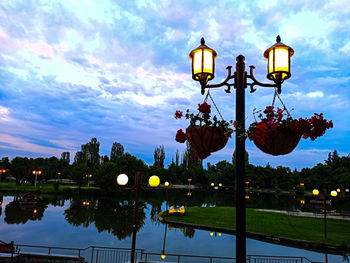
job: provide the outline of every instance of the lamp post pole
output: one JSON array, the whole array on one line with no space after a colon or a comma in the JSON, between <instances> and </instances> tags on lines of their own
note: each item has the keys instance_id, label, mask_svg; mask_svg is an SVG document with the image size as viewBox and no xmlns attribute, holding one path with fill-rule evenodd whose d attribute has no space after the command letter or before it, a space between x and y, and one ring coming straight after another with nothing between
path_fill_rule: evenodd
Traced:
<instances>
[{"instance_id":1,"label":"lamp post pole","mask_svg":"<svg viewBox=\"0 0 350 263\"><path fill-rule=\"evenodd\" d=\"M244 56L240 55L236 59L236 72L235 76L236 96L236 115L237 127L239 127L236 132L235 142L236 144L236 214L236 258L238 263L245 262L246 260L246 222L245 199L245 189L244 185L245 179L245 161L244 163L245 145L244 133L245 127L245 98L246 78L245 65L244 60L245 60Z\"/></svg>"}]
</instances>

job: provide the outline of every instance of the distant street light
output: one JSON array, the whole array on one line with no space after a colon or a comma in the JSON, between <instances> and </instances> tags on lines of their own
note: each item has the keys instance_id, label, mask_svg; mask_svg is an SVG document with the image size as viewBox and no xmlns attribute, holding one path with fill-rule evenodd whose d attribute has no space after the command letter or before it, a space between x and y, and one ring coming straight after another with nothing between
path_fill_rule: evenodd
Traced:
<instances>
[{"instance_id":1,"label":"distant street light","mask_svg":"<svg viewBox=\"0 0 350 263\"><path fill-rule=\"evenodd\" d=\"M42 171L40 170L35 170L31 172L35 175L35 188L37 185L37 175L41 175Z\"/></svg>"},{"instance_id":2,"label":"distant street light","mask_svg":"<svg viewBox=\"0 0 350 263\"><path fill-rule=\"evenodd\" d=\"M7 172L6 171L5 169L0 169L0 181L2 181L2 175Z\"/></svg>"},{"instance_id":3,"label":"distant street light","mask_svg":"<svg viewBox=\"0 0 350 263\"><path fill-rule=\"evenodd\" d=\"M168 213L168 192L169 182L166 181L164 184L166 191L166 213Z\"/></svg>"},{"instance_id":4,"label":"distant street light","mask_svg":"<svg viewBox=\"0 0 350 263\"><path fill-rule=\"evenodd\" d=\"M134 214L133 219L133 232L132 241L131 258L130 263L135 263L135 257L136 235L136 227L138 215L139 199L139 191L143 188L142 185L142 173L140 172L136 172L135 177L135 181L134 186L133 186L127 189L136 189L135 198ZM118 175L116 179L118 184L124 186L128 183L128 177L127 175L122 173ZM154 175L150 177L148 182L151 187L156 187L159 185L160 181L159 177L155 175Z\"/></svg>"},{"instance_id":5,"label":"distant street light","mask_svg":"<svg viewBox=\"0 0 350 263\"><path fill-rule=\"evenodd\" d=\"M329 195L328 196L326 188L325 190L324 188L321 194L318 189L314 189L313 191L313 195L319 199L320 199L322 206L324 214L324 238L326 241L327 237L327 200L330 204L330 197L331 196L333 197L335 197L338 195L337 191L333 190L330 192L330 196ZM318 203L316 199L316 204Z\"/></svg>"},{"instance_id":6,"label":"distant street light","mask_svg":"<svg viewBox=\"0 0 350 263\"><path fill-rule=\"evenodd\" d=\"M87 179L88 177L88 188L90 184L90 178L94 177L93 176L92 174L86 174L87 175L85 175Z\"/></svg>"}]
</instances>

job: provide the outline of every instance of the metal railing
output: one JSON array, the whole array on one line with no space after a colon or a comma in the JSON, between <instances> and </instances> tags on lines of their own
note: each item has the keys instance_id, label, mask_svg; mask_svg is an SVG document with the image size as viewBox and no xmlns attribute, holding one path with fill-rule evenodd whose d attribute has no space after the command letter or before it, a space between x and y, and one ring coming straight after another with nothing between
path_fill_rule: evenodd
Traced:
<instances>
[{"instance_id":1,"label":"metal railing","mask_svg":"<svg viewBox=\"0 0 350 263\"><path fill-rule=\"evenodd\" d=\"M83 257L90 263L123 263L130 262L131 248L120 248L96 246L90 246L86 248L71 248L48 246L22 245L17 244L15 246L17 251L24 252L30 251L30 253L34 253L60 256L67 256L79 258ZM162 254L158 253L147 252L143 249L135 249L135 260L137 263L150 262L175 262L179 263L192 262L224 263L226 262L235 263L236 259L232 257L204 256L200 255L172 254L165 253L165 258L161 258ZM280 256L254 255L247 255L246 263L315 263L304 257Z\"/></svg>"}]
</instances>

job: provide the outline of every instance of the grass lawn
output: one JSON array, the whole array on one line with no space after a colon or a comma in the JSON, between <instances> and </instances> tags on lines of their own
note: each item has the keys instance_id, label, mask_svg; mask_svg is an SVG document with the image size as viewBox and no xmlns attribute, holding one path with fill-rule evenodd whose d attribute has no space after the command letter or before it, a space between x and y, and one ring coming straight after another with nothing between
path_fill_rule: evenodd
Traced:
<instances>
[{"instance_id":1,"label":"grass lawn","mask_svg":"<svg viewBox=\"0 0 350 263\"><path fill-rule=\"evenodd\" d=\"M64 185L60 184L58 189L56 191L53 184L38 184L36 188L33 184L27 184L17 185L13 182L1 182L0 185L0 191L13 192L31 192L52 193L66 193L70 191L74 191L74 189L78 188L78 186ZM79 189L86 190L99 190L99 188L90 186L89 188L86 186L84 186Z\"/></svg>"},{"instance_id":2,"label":"grass lawn","mask_svg":"<svg viewBox=\"0 0 350 263\"><path fill-rule=\"evenodd\" d=\"M247 232L251 232L256 233L281 237L324 243L350 246L350 220L327 219L327 242L324 241L324 222L323 218L318 218L288 215L279 213L259 211L248 208L246 210L246 226ZM165 220L175 221L181 223L187 223L198 224L208 226L221 227L231 229L235 229L235 207L186 207L186 215L176 216L164 216Z\"/></svg>"}]
</instances>

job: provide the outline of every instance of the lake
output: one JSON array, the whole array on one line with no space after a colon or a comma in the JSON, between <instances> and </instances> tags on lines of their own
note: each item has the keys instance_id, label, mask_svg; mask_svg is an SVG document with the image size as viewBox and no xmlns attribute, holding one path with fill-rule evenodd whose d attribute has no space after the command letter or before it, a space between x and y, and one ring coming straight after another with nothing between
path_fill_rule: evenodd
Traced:
<instances>
[{"instance_id":1,"label":"lake","mask_svg":"<svg viewBox=\"0 0 350 263\"><path fill-rule=\"evenodd\" d=\"M35 206L24 207L20 205L16 196L0 196L2 201L0 213L0 240L8 242L13 240L17 244L84 248L90 246L98 246L130 248L131 244L133 211L134 204L132 191L122 196L114 197L85 197L77 195L73 197L43 196ZM182 229L168 227L157 221L157 216L160 211L165 210L165 195L162 190L146 192L141 194L137 229L136 248L144 249L148 252L161 253L164 245L164 236L166 230L165 252L176 254L189 254L226 257L235 257L235 236L226 234L188 228ZM206 192L192 191L191 196L187 196L187 191L169 191L169 205L202 206L234 206L234 194L225 192ZM305 257L312 261L324 262L326 255L322 253L268 243L247 238L247 254L264 255L296 256ZM304 197L282 196L259 194L251 194L246 206L270 209L285 209L311 211L313 206L307 197L304 206L300 201ZM327 254L328 262L348 262L345 256ZM331 206L344 206L342 202Z\"/></svg>"}]
</instances>

